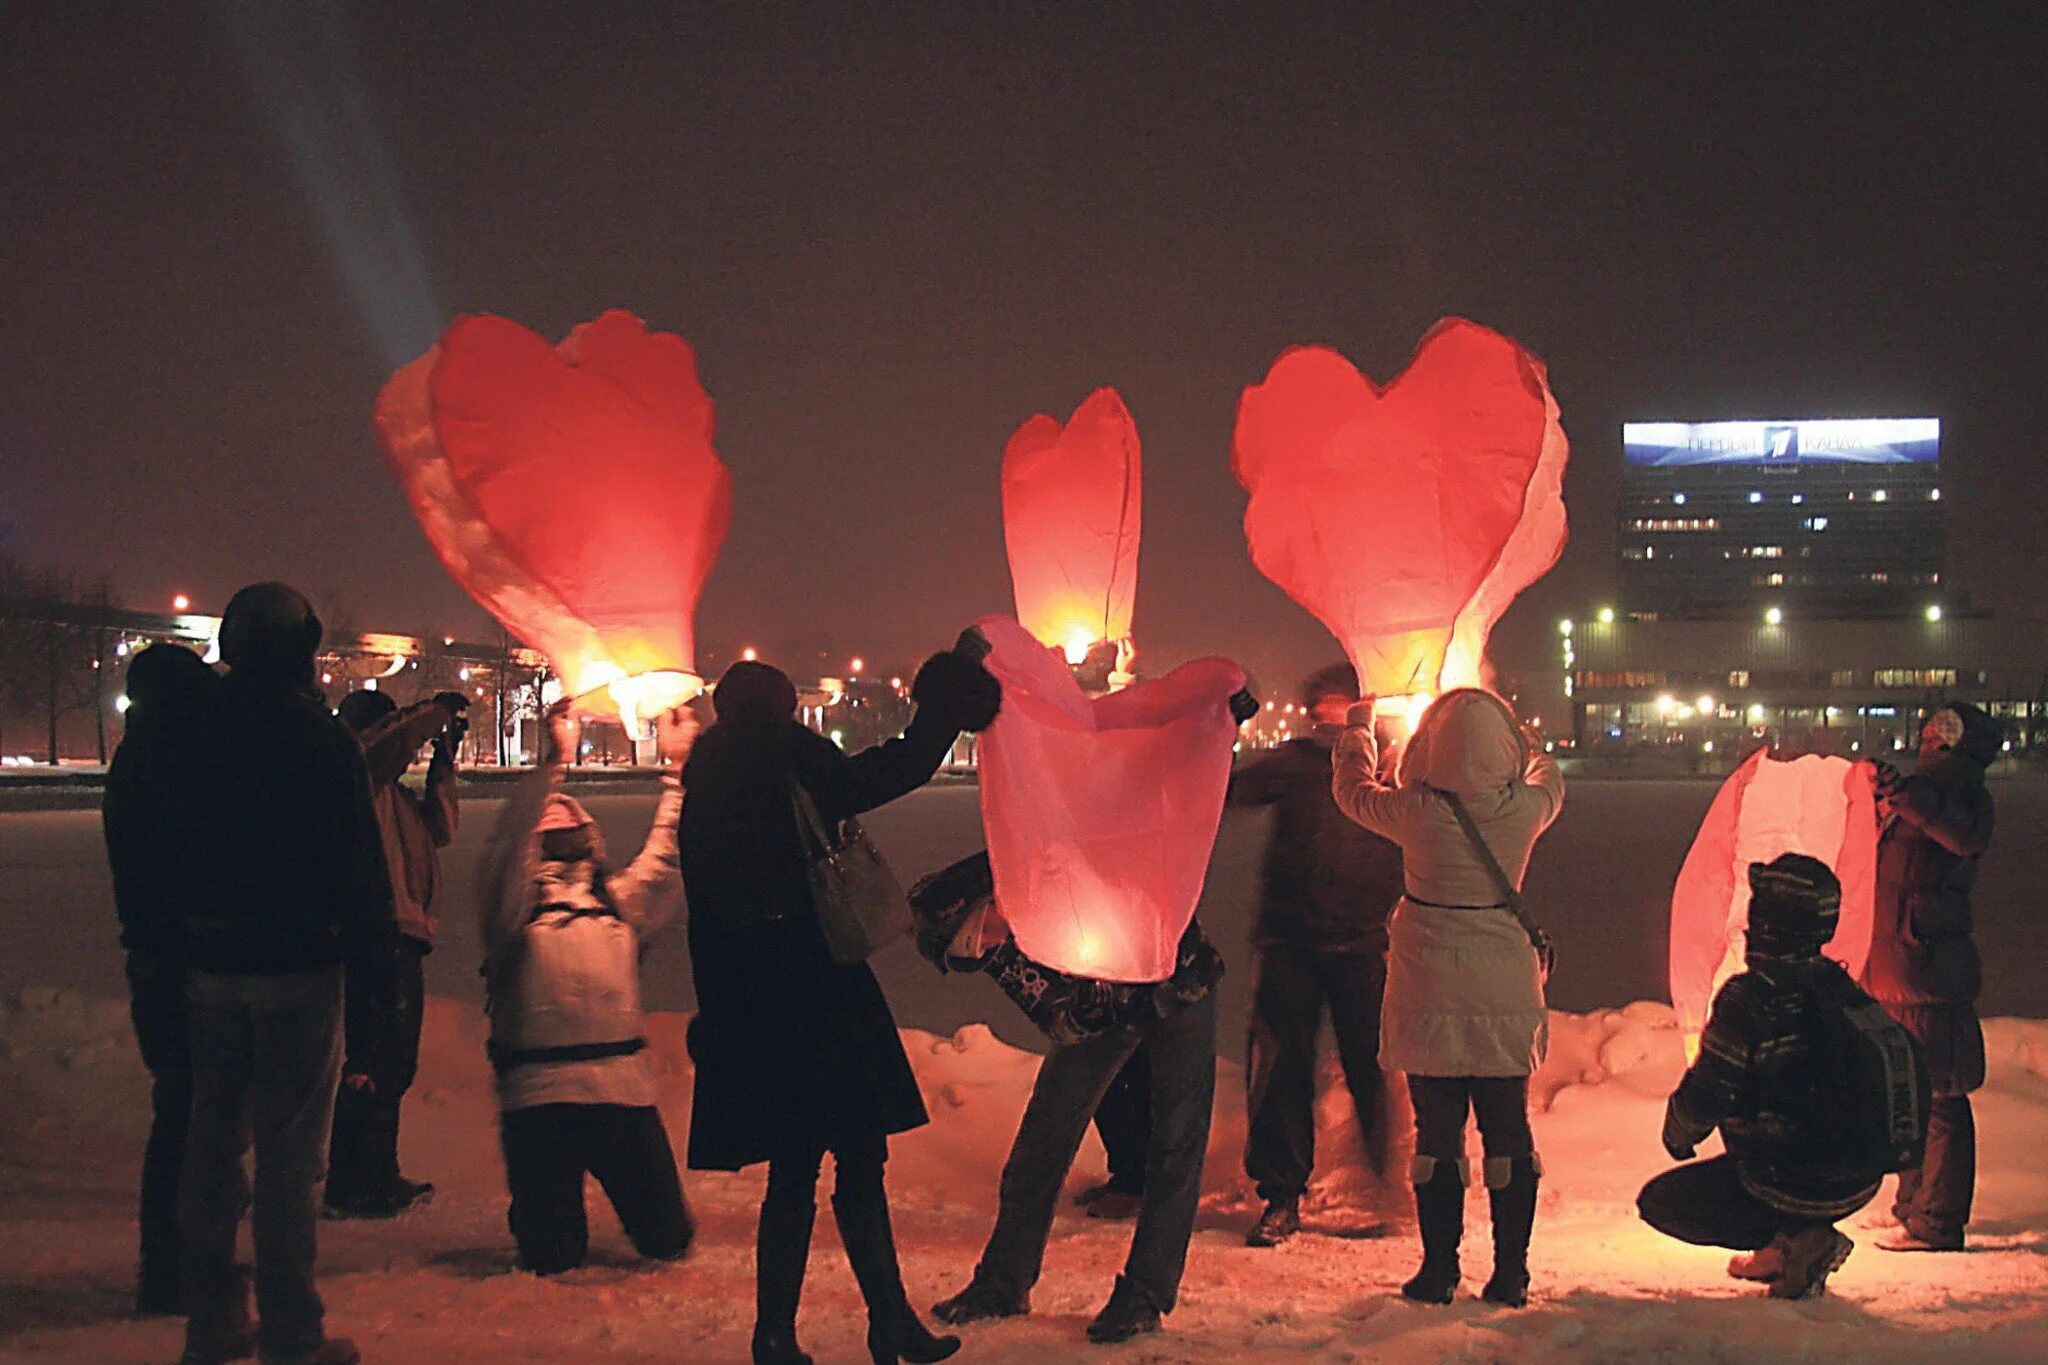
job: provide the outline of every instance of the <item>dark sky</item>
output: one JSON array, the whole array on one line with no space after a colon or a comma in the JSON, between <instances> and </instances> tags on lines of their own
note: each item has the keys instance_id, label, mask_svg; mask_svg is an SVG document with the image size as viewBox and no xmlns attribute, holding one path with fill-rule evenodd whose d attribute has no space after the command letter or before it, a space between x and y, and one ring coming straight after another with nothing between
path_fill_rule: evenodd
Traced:
<instances>
[{"instance_id":1,"label":"dark sky","mask_svg":"<svg viewBox=\"0 0 2048 1365\"><path fill-rule=\"evenodd\" d=\"M185 590L214 608L239 581L284 576L365 626L480 635L484 619L434 562L375 450L369 411L379 383L457 310L497 311L553 336L608 307L628 307L696 345L738 498L732 534L699 616L707 649L753 643L798 667L819 649L905 663L981 612L1009 609L995 471L1008 432L1037 410L1065 415L1096 384L1119 386L1144 436L1147 490L1137 630L1152 665L1227 651L1278 682L1336 652L1326 635L1250 567L1226 459L1236 398L1289 343L1325 341L1384 377L1437 316L1462 313L1516 336L1547 360L1572 440L1573 549L1503 627L1504 663L1547 668L1553 620L1608 591L1623 419L1934 414L1943 418L1953 584L2001 612L2034 612L2048 480L2043 424L2044 81L2026 7L1752 6L1170 5L1069 22L1054 5L891 7L769 5L313 6L282 12L225 0L211 5L18 4L5 10L0 135L0 519L17 555L111 576L136 606Z\"/></svg>"}]
</instances>

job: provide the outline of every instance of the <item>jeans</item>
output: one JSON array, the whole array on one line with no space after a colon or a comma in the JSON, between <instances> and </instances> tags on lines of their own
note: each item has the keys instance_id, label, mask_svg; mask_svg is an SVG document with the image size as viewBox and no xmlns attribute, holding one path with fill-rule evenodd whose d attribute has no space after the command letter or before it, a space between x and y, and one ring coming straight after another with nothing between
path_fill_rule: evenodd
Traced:
<instances>
[{"instance_id":1,"label":"jeans","mask_svg":"<svg viewBox=\"0 0 2048 1365\"><path fill-rule=\"evenodd\" d=\"M1376 1169L1385 1164L1385 1135L1380 1117L1384 1079L1378 1063L1380 1012L1386 981L1385 957L1377 953L1333 953L1274 943L1262 947L1250 1025L1247 1074L1249 1128L1244 1169L1268 1203L1297 1201L1307 1187L1314 1164L1317 1043L1325 1005L1331 1018L1339 1057L1371 1162Z\"/></svg>"},{"instance_id":2,"label":"jeans","mask_svg":"<svg viewBox=\"0 0 2048 1365\"><path fill-rule=\"evenodd\" d=\"M1968 1094L1937 1096L1930 1101L1926 1151L1920 1168L1899 1173L1893 1212L1907 1232L1938 1244L1960 1241L1970 1217L1974 1194L1976 1151L1974 1116Z\"/></svg>"},{"instance_id":3,"label":"jeans","mask_svg":"<svg viewBox=\"0 0 2048 1365\"><path fill-rule=\"evenodd\" d=\"M1533 1156L1534 1144L1527 1112L1528 1077L1442 1077L1410 1075L1408 1083L1416 1123L1416 1166L1413 1183L1425 1184L1439 1162L1463 1163L1468 1112L1476 1116L1488 1168L1486 1185L1498 1189L1506 1184L1513 1159Z\"/></svg>"},{"instance_id":4,"label":"jeans","mask_svg":"<svg viewBox=\"0 0 2048 1365\"><path fill-rule=\"evenodd\" d=\"M1081 1043L1055 1045L1043 1063L1001 1177L998 1218L975 1273L975 1280L1022 1299L1038 1279L1059 1193L1089 1122L1117 1074L1141 1045L1151 1058L1151 1135L1143 1197L1123 1278L1162 1313L1174 1308L1195 1220L1214 1097L1217 1003L1213 992L1194 1003Z\"/></svg>"},{"instance_id":5,"label":"jeans","mask_svg":"<svg viewBox=\"0 0 2048 1365\"><path fill-rule=\"evenodd\" d=\"M547 1104L502 1113L500 1129L511 1199L508 1219L523 1269L546 1275L571 1270L585 1263L588 1245L584 1175L594 1176L605 1192L635 1249L653 1259L675 1259L685 1254L696 1230L684 1198L673 1150L658 1108L601 1104Z\"/></svg>"},{"instance_id":6,"label":"jeans","mask_svg":"<svg viewBox=\"0 0 2048 1365\"><path fill-rule=\"evenodd\" d=\"M242 1160L254 1145L253 1223L256 1297L264 1349L272 1355L311 1351L324 1341L324 1309L315 1284L318 1207L341 1057L342 973L338 966L297 973L235 976L190 972L186 995L192 1055L192 1108L179 1205L189 1342L208 1349L236 1336L248 1320L247 1292L235 1265L236 1236L251 1187Z\"/></svg>"},{"instance_id":7,"label":"jeans","mask_svg":"<svg viewBox=\"0 0 2048 1365\"><path fill-rule=\"evenodd\" d=\"M351 1037L378 1036L383 1041L371 1057L348 1056L349 1066L361 1066L372 1084L366 1090L344 1085L337 1096L327 1180L327 1202L334 1203L394 1193L401 1181L398 1149L401 1102L417 1074L424 996L424 944L401 938L395 947L391 990L358 991L352 979L346 988L345 1012ZM380 1015L373 1021L359 1018L365 1010Z\"/></svg>"},{"instance_id":8,"label":"jeans","mask_svg":"<svg viewBox=\"0 0 2048 1365\"><path fill-rule=\"evenodd\" d=\"M142 1166L138 1217L140 1232L138 1285L143 1294L175 1297L180 1275L180 1240L178 1234L178 1194L190 1116L192 1079L185 996L186 983L183 968L167 966L139 953L129 954L126 971L131 997L131 1015L140 1054L151 1076L152 1121Z\"/></svg>"},{"instance_id":9,"label":"jeans","mask_svg":"<svg viewBox=\"0 0 2048 1365\"><path fill-rule=\"evenodd\" d=\"M1667 1236L1695 1245L1751 1251L1763 1249L1779 1236L1827 1224L1781 1212L1751 1192L1742 1183L1735 1158L1726 1155L1688 1163L1652 1179L1638 1195L1638 1212L1645 1222Z\"/></svg>"},{"instance_id":10,"label":"jeans","mask_svg":"<svg viewBox=\"0 0 2048 1365\"><path fill-rule=\"evenodd\" d=\"M1119 1071L1096 1110L1093 1122L1107 1157L1108 1185L1119 1193L1142 1195L1151 1131L1151 1070L1148 1052L1141 1046Z\"/></svg>"}]
</instances>

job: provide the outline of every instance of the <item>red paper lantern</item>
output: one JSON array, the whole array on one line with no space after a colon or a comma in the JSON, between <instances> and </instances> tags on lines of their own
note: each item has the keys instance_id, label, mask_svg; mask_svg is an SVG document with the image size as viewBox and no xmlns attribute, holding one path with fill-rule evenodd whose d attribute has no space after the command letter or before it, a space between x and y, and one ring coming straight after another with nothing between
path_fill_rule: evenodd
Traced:
<instances>
[{"instance_id":1,"label":"red paper lantern","mask_svg":"<svg viewBox=\"0 0 2048 1365\"><path fill-rule=\"evenodd\" d=\"M1542 363L1511 339L1455 317L1431 328L1404 373L1382 387L1327 347L1289 349L1240 400L1232 469L1250 496L1245 518L1246 539L1258 568L1336 634L1372 693L1423 699L1452 687L1484 685L1486 639L1510 601L1555 564L1567 537L1560 483L1569 451Z\"/></svg>"},{"instance_id":2,"label":"red paper lantern","mask_svg":"<svg viewBox=\"0 0 2048 1365\"><path fill-rule=\"evenodd\" d=\"M378 397L377 422L387 458L443 566L513 634L547 654L567 693L587 716L647 717L700 689L694 657L694 615L701 589L717 557L730 519L730 478L712 445L713 406L698 381L692 348L678 336L652 332L629 312L611 311L574 330L557 346L514 322L486 315L460 317L433 349L394 375Z\"/></svg>"},{"instance_id":3,"label":"red paper lantern","mask_svg":"<svg viewBox=\"0 0 2048 1365\"><path fill-rule=\"evenodd\" d=\"M1810 755L1784 762L1760 748L1727 779L1710 807L1682 867L1672 897L1670 931L1670 987L1673 1006L1688 1037L1696 1040L1719 985L1743 969L1750 894L1747 867L1792 852L1816 857L1833 868L1842 886L1840 920L1826 952L1854 976L1860 973L1869 948L1873 924L1878 831L1872 767L1841 758Z\"/></svg>"},{"instance_id":4,"label":"red paper lantern","mask_svg":"<svg viewBox=\"0 0 2048 1365\"><path fill-rule=\"evenodd\" d=\"M977 623L992 648L986 664L1004 686L1004 708L979 745L981 800L997 900L1022 952L1049 967L1101 980L1156 983L1171 974L1180 940L1196 910L1221 817L1238 727L1227 700L1245 685L1243 670L1225 659L1203 659L1099 698L1084 694L1059 650L1043 645L1015 621L993 616Z\"/></svg>"},{"instance_id":5,"label":"red paper lantern","mask_svg":"<svg viewBox=\"0 0 2048 1365\"><path fill-rule=\"evenodd\" d=\"M1021 425L1004 448L1001 488L1005 536L1019 621L1041 642L1063 650L1071 663L1080 663L1094 643L1130 639L1141 528L1141 451L1135 424L1115 389L1105 387L1088 396L1065 425L1043 413Z\"/></svg>"}]
</instances>

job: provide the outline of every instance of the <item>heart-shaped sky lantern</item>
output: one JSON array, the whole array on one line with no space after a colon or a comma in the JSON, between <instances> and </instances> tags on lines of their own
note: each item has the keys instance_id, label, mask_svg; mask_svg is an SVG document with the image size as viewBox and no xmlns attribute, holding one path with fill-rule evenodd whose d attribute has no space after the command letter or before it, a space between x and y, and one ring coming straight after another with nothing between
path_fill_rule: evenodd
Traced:
<instances>
[{"instance_id":1,"label":"heart-shaped sky lantern","mask_svg":"<svg viewBox=\"0 0 2048 1365\"><path fill-rule=\"evenodd\" d=\"M437 346L393 376L378 397L377 422L385 451L433 548L449 572L516 637L545 652L580 713L638 723L701 689L694 658L694 612L730 521L731 479L712 446L713 405L698 381L693 351L680 336L652 332L631 313L611 311L571 332L558 346L506 318L463 316L448 328Z\"/></svg>"},{"instance_id":2,"label":"heart-shaped sky lantern","mask_svg":"<svg viewBox=\"0 0 2048 1365\"><path fill-rule=\"evenodd\" d=\"M1019 622L1041 642L1062 649L1071 663L1080 664L1094 644L1127 640L1131 634L1141 527L1141 455L1137 428L1116 390L1105 387L1088 396L1066 425L1043 413L1021 425L1005 447L1002 466L1002 516Z\"/></svg>"},{"instance_id":3,"label":"heart-shaped sky lantern","mask_svg":"<svg viewBox=\"0 0 2048 1365\"><path fill-rule=\"evenodd\" d=\"M1726 780L1711 806L1682 867L1673 892L1670 929L1670 990L1674 1008L1689 1040L1696 1041L1715 993L1728 978L1743 970L1750 897L1747 866L1793 852L1816 857L1834 869L1843 890L1838 930L1824 952L1857 976L1867 956L1873 927L1878 827L1871 767L1836 757L1808 755L1785 762L1760 748Z\"/></svg>"},{"instance_id":4,"label":"heart-shaped sky lantern","mask_svg":"<svg viewBox=\"0 0 2048 1365\"><path fill-rule=\"evenodd\" d=\"M1413 706L1450 687L1484 685L1486 638L1513 598L1555 564L1567 537L1561 483L1569 450L1542 363L1509 338L1456 317L1436 323L1401 376L1383 388L1327 347L1300 347L1285 352L1239 403L1232 469L1250 497L1245 517L1247 541L1258 569L1329 627L1344 646L1368 690L1384 698L1409 697Z\"/></svg>"},{"instance_id":5,"label":"heart-shaped sky lantern","mask_svg":"<svg viewBox=\"0 0 2048 1365\"><path fill-rule=\"evenodd\" d=\"M1225 659L1201 659L1099 698L1085 695L1060 651L1041 642L1014 620L993 616L976 623L992 647L985 664L1004 685L1003 711L981 738L979 757L982 809L998 904L1024 954L1056 969L1100 980L1157 983L1171 974L1180 940L1194 915L1221 817L1237 730L1227 699L1246 684L1242 669Z\"/></svg>"}]
</instances>

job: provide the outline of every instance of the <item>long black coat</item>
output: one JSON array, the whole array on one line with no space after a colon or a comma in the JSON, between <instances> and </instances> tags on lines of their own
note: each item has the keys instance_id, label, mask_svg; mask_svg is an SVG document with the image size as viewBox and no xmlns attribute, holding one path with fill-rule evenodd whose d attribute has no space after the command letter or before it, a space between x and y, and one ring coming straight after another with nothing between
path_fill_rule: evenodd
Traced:
<instances>
[{"instance_id":1,"label":"long black coat","mask_svg":"<svg viewBox=\"0 0 2048 1365\"><path fill-rule=\"evenodd\" d=\"M801 782L828 823L886 804L928 782L958 734L923 710L904 736L852 757L796 722L715 725L701 736L683 774L686 796L679 830L698 1011L689 1035L697 1075L687 1163L694 1169L733 1170L780 1155L858 1145L921 1126L929 1119L883 992L868 965L833 962L816 920L797 832L791 781Z\"/></svg>"},{"instance_id":2,"label":"long black coat","mask_svg":"<svg viewBox=\"0 0 2048 1365\"><path fill-rule=\"evenodd\" d=\"M1332 747L1309 737L1285 743L1233 774L1228 801L1232 807L1274 806L1274 823L1264 858L1255 933L1258 941L1321 951L1385 953L1389 918L1404 889L1401 847L1356 824L1337 807L1332 795Z\"/></svg>"}]
</instances>

